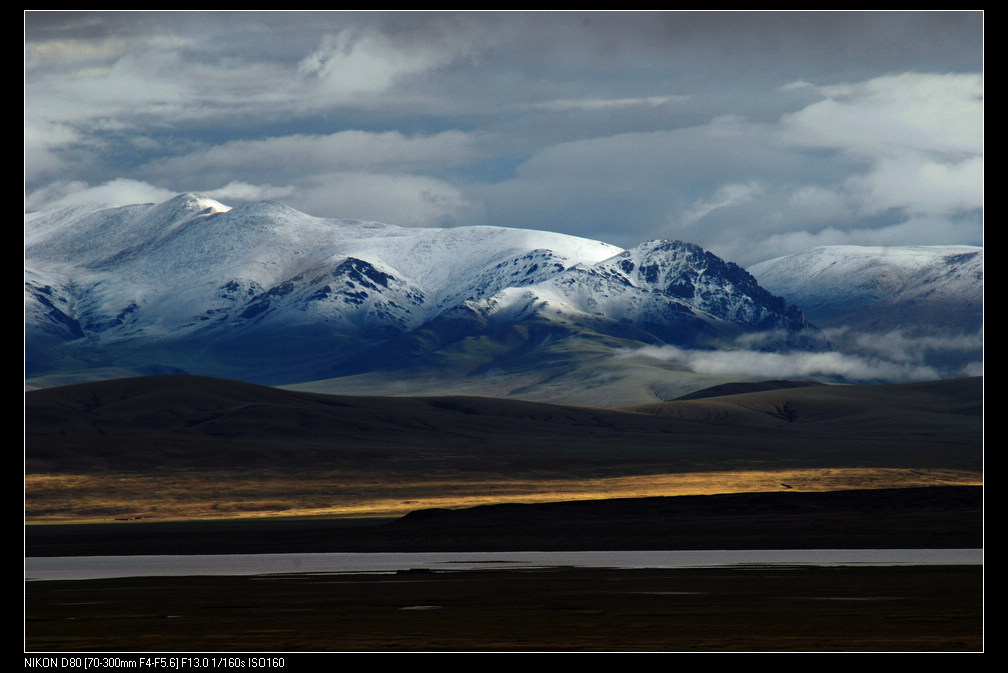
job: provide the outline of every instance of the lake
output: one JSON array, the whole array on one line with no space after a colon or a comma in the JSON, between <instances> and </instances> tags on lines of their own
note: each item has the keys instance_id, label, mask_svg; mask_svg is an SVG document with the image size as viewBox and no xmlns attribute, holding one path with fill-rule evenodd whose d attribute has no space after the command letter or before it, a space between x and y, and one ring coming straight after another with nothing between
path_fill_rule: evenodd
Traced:
<instances>
[{"instance_id":1,"label":"lake","mask_svg":"<svg viewBox=\"0 0 1008 673\"><path fill-rule=\"evenodd\" d=\"M822 550L726 550L692 551L522 552L340 553L121 556L25 557L25 581L160 576L301 574L310 573L392 573L411 570L444 571L482 569L525 569L549 567L655 569L767 565L983 565L983 549L826 549Z\"/></svg>"}]
</instances>

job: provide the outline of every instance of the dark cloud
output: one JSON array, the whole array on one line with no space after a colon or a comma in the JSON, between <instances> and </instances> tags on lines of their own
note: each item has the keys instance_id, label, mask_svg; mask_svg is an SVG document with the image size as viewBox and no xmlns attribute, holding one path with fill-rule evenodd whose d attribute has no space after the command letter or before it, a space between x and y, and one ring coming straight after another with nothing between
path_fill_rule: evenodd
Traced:
<instances>
[{"instance_id":1,"label":"dark cloud","mask_svg":"<svg viewBox=\"0 0 1008 673\"><path fill-rule=\"evenodd\" d=\"M544 228L598 238L623 246L658 237L685 238L745 265L816 243L980 243L983 169L982 12L30 12L25 12L25 205L31 210L90 198L113 201L180 191L204 191L220 199L275 198L316 215L365 217L412 225L492 224Z\"/></svg>"}]
</instances>

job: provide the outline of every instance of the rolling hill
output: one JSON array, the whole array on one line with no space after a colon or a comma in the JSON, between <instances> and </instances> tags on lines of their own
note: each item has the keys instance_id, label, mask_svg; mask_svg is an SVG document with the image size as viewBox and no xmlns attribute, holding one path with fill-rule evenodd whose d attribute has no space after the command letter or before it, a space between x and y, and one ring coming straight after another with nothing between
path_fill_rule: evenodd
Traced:
<instances>
[{"instance_id":1,"label":"rolling hill","mask_svg":"<svg viewBox=\"0 0 1008 673\"><path fill-rule=\"evenodd\" d=\"M307 514L395 514L428 507L698 493L873 488L982 482L982 383L980 378L885 386L819 386L779 389L617 410L471 397L387 398L309 394L218 379L169 375L83 384L26 392L26 520L30 522L122 518L207 518Z\"/></svg>"}]
</instances>

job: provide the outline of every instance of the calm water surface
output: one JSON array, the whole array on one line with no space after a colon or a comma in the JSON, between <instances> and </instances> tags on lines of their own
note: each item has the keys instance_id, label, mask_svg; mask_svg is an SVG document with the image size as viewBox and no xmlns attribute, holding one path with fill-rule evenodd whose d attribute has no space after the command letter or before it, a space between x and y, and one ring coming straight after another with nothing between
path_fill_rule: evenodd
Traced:
<instances>
[{"instance_id":1,"label":"calm water surface","mask_svg":"<svg viewBox=\"0 0 1008 673\"><path fill-rule=\"evenodd\" d=\"M25 557L25 580L89 579L148 576L224 575L248 575L298 573L337 573L394 572L413 569L445 570L490 569L521 569L566 566L625 568L676 568L763 565L939 565L983 563L983 549L870 549L866 550L767 550L550 552L339 553L244 554L224 555L43 557Z\"/></svg>"}]
</instances>

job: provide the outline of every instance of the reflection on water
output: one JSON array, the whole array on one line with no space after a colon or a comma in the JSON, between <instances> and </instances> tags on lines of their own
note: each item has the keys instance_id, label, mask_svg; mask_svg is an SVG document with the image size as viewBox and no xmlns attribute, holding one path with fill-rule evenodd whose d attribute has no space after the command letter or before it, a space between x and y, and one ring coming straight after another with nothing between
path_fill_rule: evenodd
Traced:
<instances>
[{"instance_id":1,"label":"reflection on water","mask_svg":"<svg viewBox=\"0 0 1008 673\"><path fill-rule=\"evenodd\" d=\"M983 549L870 549L866 550L773 550L534 552L348 553L239 554L227 555L44 557L25 557L25 580L88 579L119 577L209 575L255 575L303 573L391 573L410 570L523 569L551 567L676 568L758 565L920 565L983 564Z\"/></svg>"}]
</instances>

